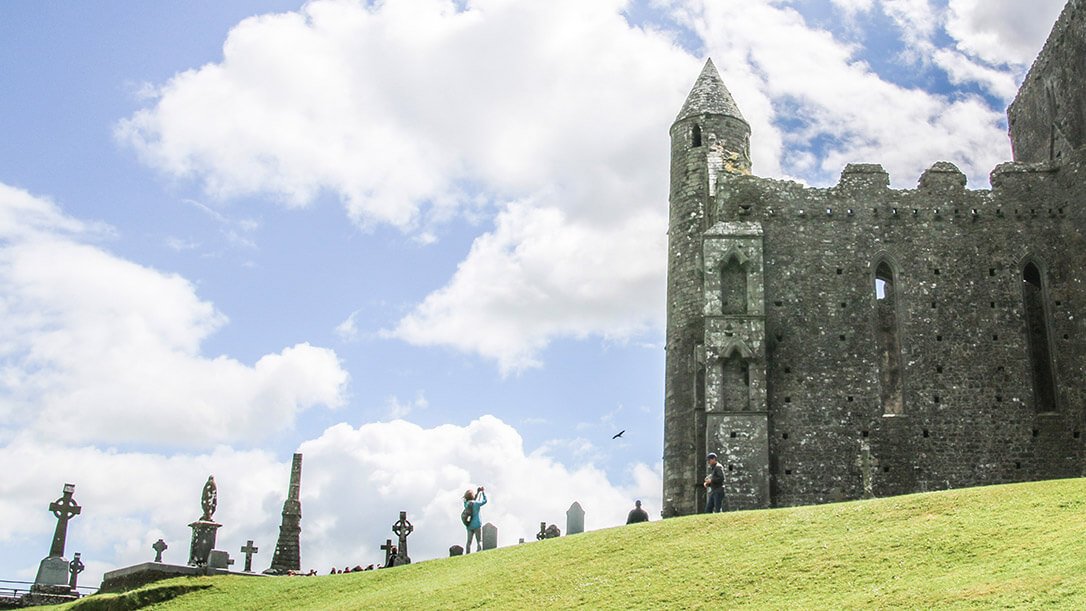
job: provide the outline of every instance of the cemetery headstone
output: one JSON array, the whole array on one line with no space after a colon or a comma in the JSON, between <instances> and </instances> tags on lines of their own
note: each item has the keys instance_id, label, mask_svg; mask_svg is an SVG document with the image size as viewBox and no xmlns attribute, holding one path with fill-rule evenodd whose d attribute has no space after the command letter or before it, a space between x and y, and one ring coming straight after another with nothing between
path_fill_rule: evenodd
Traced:
<instances>
[{"instance_id":1,"label":"cemetery headstone","mask_svg":"<svg viewBox=\"0 0 1086 611\"><path fill-rule=\"evenodd\" d=\"M217 488L213 476L209 476L201 495L201 504L203 511L201 518L188 525L193 530L190 548L190 556L188 562L189 566L207 566L210 554L216 544L217 531L222 525L213 521L212 517L217 507Z\"/></svg>"},{"instance_id":2,"label":"cemetery headstone","mask_svg":"<svg viewBox=\"0 0 1086 611\"><path fill-rule=\"evenodd\" d=\"M520 538L518 544L523 544L525 543L525 539L524 538Z\"/></svg>"},{"instance_id":3,"label":"cemetery headstone","mask_svg":"<svg viewBox=\"0 0 1086 611\"><path fill-rule=\"evenodd\" d=\"M395 563L396 566L410 564L411 560L407 551L407 537L413 532L414 528L410 521L407 520L407 515L406 511L400 511L399 520L393 525L392 529L399 539L399 543Z\"/></svg>"},{"instance_id":4,"label":"cemetery headstone","mask_svg":"<svg viewBox=\"0 0 1086 611\"><path fill-rule=\"evenodd\" d=\"M493 524L488 522L481 527L482 550L496 549L498 545L498 528Z\"/></svg>"},{"instance_id":5,"label":"cemetery headstone","mask_svg":"<svg viewBox=\"0 0 1086 611\"><path fill-rule=\"evenodd\" d=\"M253 545L253 540L248 540L246 545L241 547L240 552L245 555L244 572L252 572L252 556L258 552L259 548Z\"/></svg>"},{"instance_id":6,"label":"cemetery headstone","mask_svg":"<svg viewBox=\"0 0 1086 611\"><path fill-rule=\"evenodd\" d=\"M450 557L461 556L464 552L464 548L459 545L454 545L449 548L449 553Z\"/></svg>"},{"instance_id":7,"label":"cemetery headstone","mask_svg":"<svg viewBox=\"0 0 1086 611\"><path fill-rule=\"evenodd\" d=\"M49 509L57 519L54 535L49 555L41 561L34 585L43 586L67 586L69 582L69 562L63 557L66 544L68 521L81 513L81 508L73 498L75 484L65 483L62 489L62 496L49 505Z\"/></svg>"},{"instance_id":8,"label":"cemetery headstone","mask_svg":"<svg viewBox=\"0 0 1086 611\"><path fill-rule=\"evenodd\" d=\"M230 558L228 552L221 550L211 550L208 557L207 567L213 569L227 569L235 563L234 559Z\"/></svg>"},{"instance_id":9,"label":"cemetery headstone","mask_svg":"<svg viewBox=\"0 0 1086 611\"><path fill-rule=\"evenodd\" d=\"M540 531L536 535L536 539L540 541L546 538L546 522L540 522Z\"/></svg>"},{"instance_id":10,"label":"cemetery headstone","mask_svg":"<svg viewBox=\"0 0 1086 611\"><path fill-rule=\"evenodd\" d=\"M872 457L869 441L861 439L859 443L860 447L860 452L856 463L861 470L863 490L863 494L862 498L867 499L875 498L873 490L873 472L877 465L877 460Z\"/></svg>"},{"instance_id":11,"label":"cemetery headstone","mask_svg":"<svg viewBox=\"0 0 1086 611\"><path fill-rule=\"evenodd\" d=\"M584 524L585 512L579 502L574 502L569 508L566 513L567 521L567 536L584 532Z\"/></svg>"},{"instance_id":12,"label":"cemetery headstone","mask_svg":"<svg viewBox=\"0 0 1086 611\"><path fill-rule=\"evenodd\" d=\"M548 526L545 532L545 538L556 538L561 536L561 530L555 525L553 524Z\"/></svg>"},{"instance_id":13,"label":"cemetery headstone","mask_svg":"<svg viewBox=\"0 0 1086 611\"><path fill-rule=\"evenodd\" d=\"M302 454L296 452L293 456L289 484L288 495L283 507L279 538L276 545L270 568L264 572L268 574L286 574L290 571L301 571L300 554L301 509L300 500L300 484L302 460Z\"/></svg>"},{"instance_id":14,"label":"cemetery headstone","mask_svg":"<svg viewBox=\"0 0 1086 611\"><path fill-rule=\"evenodd\" d=\"M81 560L81 553L76 552L73 559L69 564L69 571L70 575L69 586L73 592L77 591L78 575L85 569L85 565Z\"/></svg>"},{"instance_id":15,"label":"cemetery headstone","mask_svg":"<svg viewBox=\"0 0 1086 611\"><path fill-rule=\"evenodd\" d=\"M385 544L380 546L380 549L385 552L385 558L384 567L386 568L394 566L395 545L394 547L391 539L387 539Z\"/></svg>"},{"instance_id":16,"label":"cemetery headstone","mask_svg":"<svg viewBox=\"0 0 1086 611\"><path fill-rule=\"evenodd\" d=\"M153 562L161 563L163 562L162 558L162 554L168 547L164 540L160 538L152 545L152 549L157 553Z\"/></svg>"}]
</instances>

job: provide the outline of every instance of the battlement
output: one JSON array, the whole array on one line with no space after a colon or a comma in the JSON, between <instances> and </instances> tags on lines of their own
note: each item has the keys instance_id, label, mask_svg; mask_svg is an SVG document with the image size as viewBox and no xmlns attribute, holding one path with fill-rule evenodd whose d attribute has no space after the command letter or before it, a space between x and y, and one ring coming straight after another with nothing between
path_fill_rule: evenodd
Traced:
<instances>
[{"instance_id":1,"label":"battlement","mask_svg":"<svg viewBox=\"0 0 1086 611\"><path fill-rule=\"evenodd\" d=\"M951 162L937 162L922 174L915 189L890 189L888 173L879 164L850 164L845 167L837 184L828 188L809 187L793 181L747 176L727 176L719 180L710 220L772 221L787 218L790 222L815 221L886 223L920 221L968 223L1002 222L1006 220L1055 219L1068 215L1074 203L1065 197L1042 198L1045 205L1037 205L1038 195L1055 190L1060 167L1052 163L1004 163L996 167L990 175L993 189L966 189L966 176Z\"/></svg>"}]
</instances>

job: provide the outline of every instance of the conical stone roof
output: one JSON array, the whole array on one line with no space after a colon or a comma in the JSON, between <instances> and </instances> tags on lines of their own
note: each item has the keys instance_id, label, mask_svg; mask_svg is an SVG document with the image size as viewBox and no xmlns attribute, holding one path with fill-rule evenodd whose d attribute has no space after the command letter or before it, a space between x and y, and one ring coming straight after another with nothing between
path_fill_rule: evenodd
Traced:
<instances>
[{"instance_id":1,"label":"conical stone roof","mask_svg":"<svg viewBox=\"0 0 1086 611\"><path fill-rule=\"evenodd\" d=\"M675 121L677 122L689 117L704 114L712 114L730 116L745 121L731 94L723 82L710 57L705 64Z\"/></svg>"}]
</instances>

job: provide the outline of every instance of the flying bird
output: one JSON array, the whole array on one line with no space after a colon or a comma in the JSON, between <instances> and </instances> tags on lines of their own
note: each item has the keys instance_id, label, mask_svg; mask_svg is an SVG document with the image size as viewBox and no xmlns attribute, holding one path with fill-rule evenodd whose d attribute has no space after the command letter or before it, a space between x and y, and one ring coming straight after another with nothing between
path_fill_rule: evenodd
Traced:
<instances>
[{"instance_id":1,"label":"flying bird","mask_svg":"<svg viewBox=\"0 0 1086 611\"><path fill-rule=\"evenodd\" d=\"M622 436L625 432L625 430L623 430L613 436L612 438L613 440L622 437Z\"/></svg>"}]
</instances>

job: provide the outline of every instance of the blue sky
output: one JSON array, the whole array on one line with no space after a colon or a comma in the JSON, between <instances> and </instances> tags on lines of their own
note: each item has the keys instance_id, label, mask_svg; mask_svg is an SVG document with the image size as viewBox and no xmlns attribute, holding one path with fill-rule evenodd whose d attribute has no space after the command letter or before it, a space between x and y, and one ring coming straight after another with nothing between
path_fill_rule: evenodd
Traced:
<instances>
[{"instance_id":1,"label":"blue sky","mask_svg":"<svg viewBox=\"0 0 1086 611\"><path fill-rule=\"evenodd\" d=\"M11 476L0 485L0 578L31 579L53 529L46 507L70 481L86 510L72 524L68 553L82 551L90 584L105 570L148 559L158 536L172 545L165 559L181 563L202 482L212 472L220 484L221 547L233 553L249 537L271 552L292 452L303 450L303 564L308 568L373 562L398 509L416 516L416 555L433 558L458 541L456 494L469 484L485 484L494 494L488 512L508 545L543 520L558 523L574 499L585 505L589 529L617 524L637 497L659 512L668 127L707 55L712 55L751 126L755 173L832 185L845 161L882 162L898 187L911 187L922 170L942 158L957 163L980 189L993 165L1010 157L1002 112L1063 3L1047 0L1027 15L1012 1L844 0L812 2L575 2L390 0L384 3L314 2L59 3L15 0L0 4L0 303L7 324L0 331L0 463Z\"/></svg>"}]
</instances>

